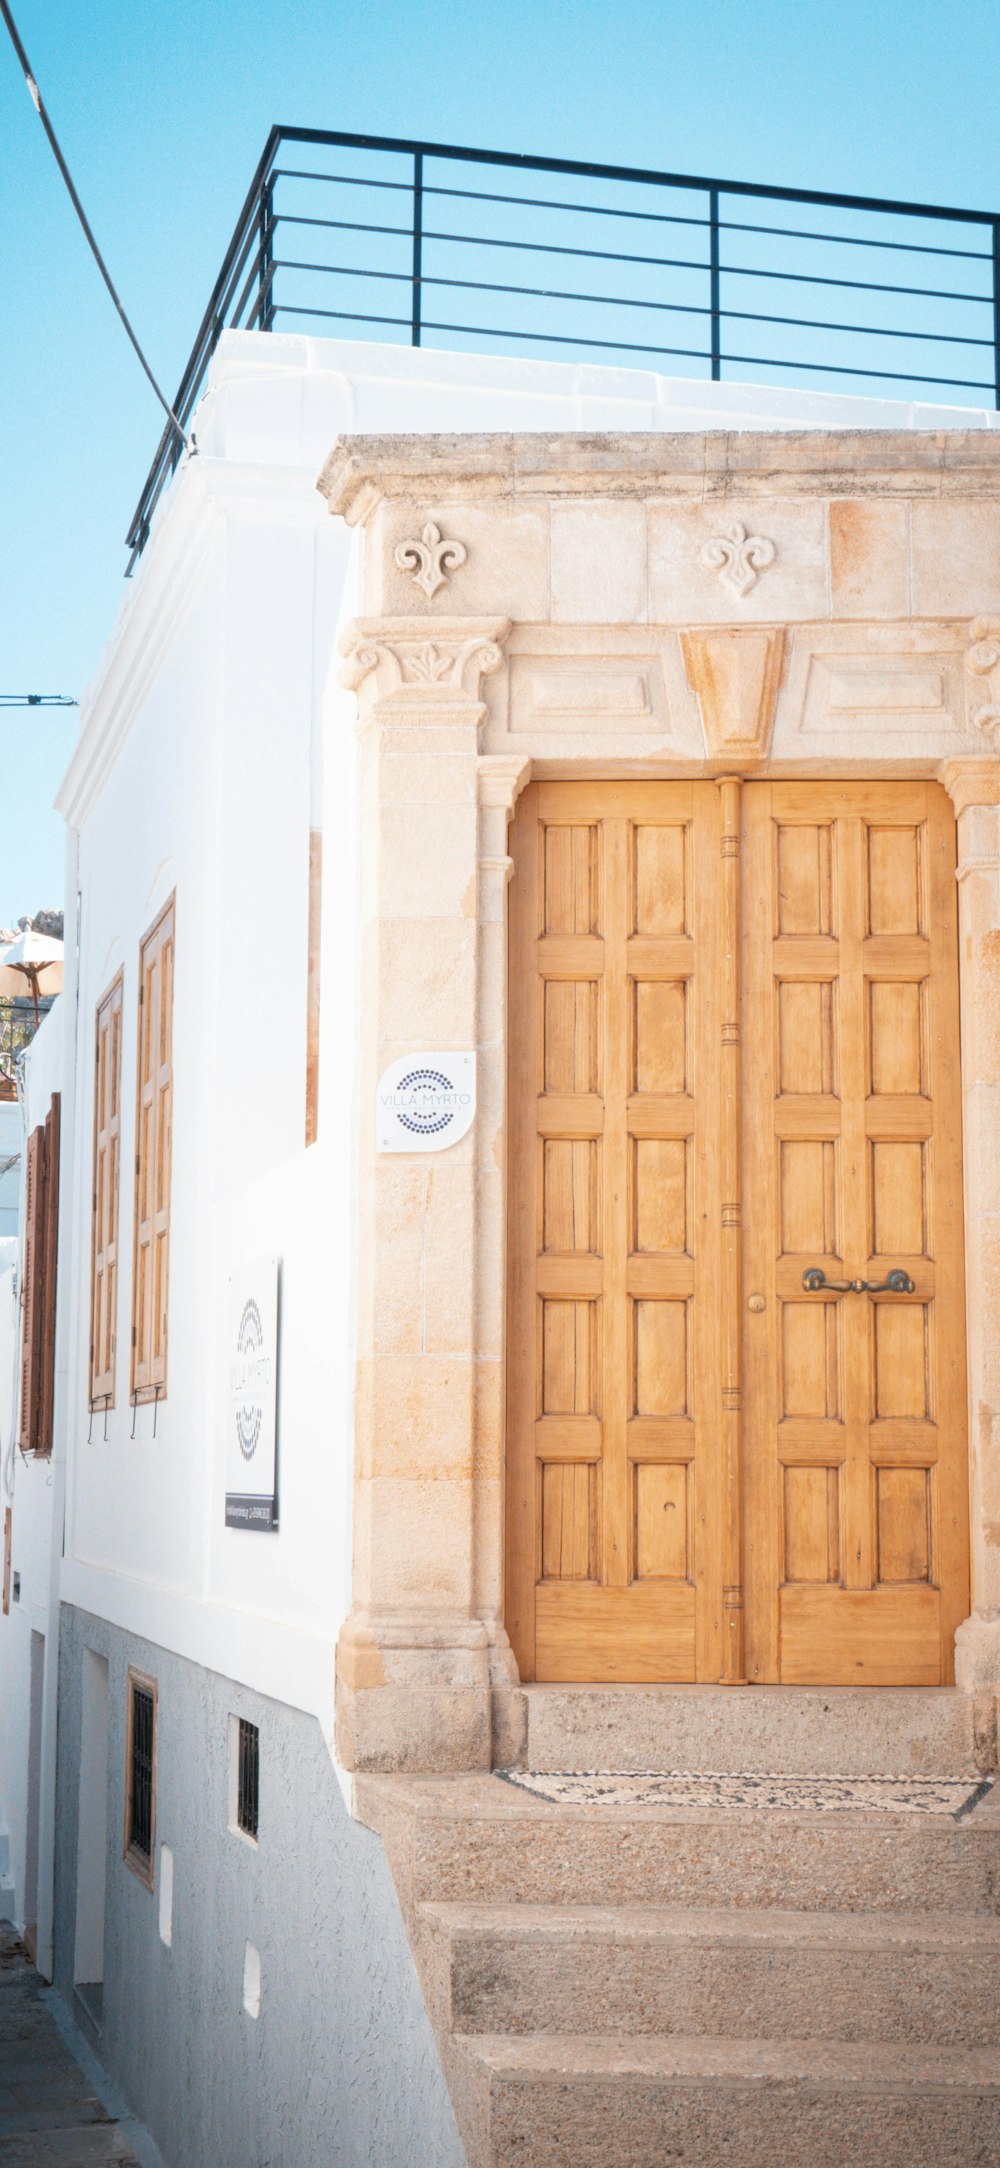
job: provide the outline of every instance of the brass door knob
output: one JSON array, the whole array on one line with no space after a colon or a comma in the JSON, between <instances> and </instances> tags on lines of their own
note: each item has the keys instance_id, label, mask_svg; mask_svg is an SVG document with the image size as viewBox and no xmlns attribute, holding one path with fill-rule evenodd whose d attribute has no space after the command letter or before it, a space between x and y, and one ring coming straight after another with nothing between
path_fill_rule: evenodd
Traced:
<instances>
[{"instance_id":1,"label":"brass door knob","mask_svg":"<svg viewBox=\"0 0 1000 2168\"><path fill-rule=\"evenodd\" d=\"M747 1307L751 1312L756 1313L763 1312L766 1308L766 1299L762 1293L754 1292L748 1298Z\"/></svg>"}]
</instances>

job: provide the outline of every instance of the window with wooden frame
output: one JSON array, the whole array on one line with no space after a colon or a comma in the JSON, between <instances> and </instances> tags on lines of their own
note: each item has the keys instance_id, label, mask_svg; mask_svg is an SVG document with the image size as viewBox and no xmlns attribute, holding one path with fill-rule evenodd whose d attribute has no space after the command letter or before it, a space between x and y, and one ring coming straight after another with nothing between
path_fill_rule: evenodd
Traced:
<instances>
[{"instance_id":1,"label":"window with wooden frame","mask_svg":"<svg viewBox=\"0 0 1000 2168\"><path fill-rule=\"evenodd\" d=\"M152 1888L154 1871L156 1807L157 1682L130 1666L127 1675L127 1702L124 1841L123 1854L127 1864Z\"/></svg>"},{"instance_id":2,"label":"window with wooden frame","mask_svg":"<svg viewBox=\"0 0 1000 2168\"><path fill-rule=\"evenodd\" d=\"M91 1273L91 1312L89 1406L107 1408L114 1406L118 1272L118 1237L120 1170L123 975L121 971L96 1008L95 1071Z\"/></svg>"},{"instance_id":3,"label":"window with wooden frame","mask_svg":"<svg viewBox=\"0 0 1000 2168\"><path fill-rule=\"evenodd\" d=\"M140 944L139 986L132 1325L131 1395L133 1402L164 1399L167 1388L167 1339L172 1111L172 1040L175 920L175 899L173 895Z\"/></svg>"},{"instance_id":4,"label":"window with wooden frame","mask_svg":"<svg viewBox=\"0 0 1000 2168\"><path fill-rule=\"evenodd\" d=\"M52 1451L54 1394L58 1236L60 1120L60 1097L54 1094L44 1123L37 1126L29 1136L27 1150L24 1237L21 1290L21 1371L19 1445L22 1452L46 1457Z\"/></svg>"}]
</instances>

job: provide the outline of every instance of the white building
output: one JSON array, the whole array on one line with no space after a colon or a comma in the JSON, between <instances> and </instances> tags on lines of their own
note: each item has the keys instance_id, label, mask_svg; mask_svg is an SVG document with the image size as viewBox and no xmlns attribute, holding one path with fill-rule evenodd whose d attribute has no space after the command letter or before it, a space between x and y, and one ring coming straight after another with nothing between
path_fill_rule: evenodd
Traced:
<instances>
[{"instance_id":1,"label":"white building","mask_svg":"<svg viewBox=\"0 0 1000 2168\"><path fill-rule=\"evenodd\" d=\"M51 1935L51 1891L58 1670L59 1558L63 1455L21 1450L23 1246L29 1137L41 1131L63 1087L63 1003L57 1000L37 1031L21 1067L22 1088L18 1098L0 1103L0 1137L14 1187L13 1228L0 1242L0 1447L4 1525L3 1599L0 1614L0 1863L3 1886L0 1901L32 1949L38 1948L39 1918ZM50 1967L43 1944L38 1956Z\"/></svg>"},{"instance_id":2,"label":"white building","mask_svg":"<svg viewBox=\"0 0 1000 2168\"><path fill-rule=\"evenodd\" d=\"M28 1130L61 1093L60 1251L53 1452L17 1466L11 1554L22 1592L0 1632L0 1663L21 1682L0 1723L0 1766L16 1921L36 1925L39 1957L176 2168L285 2161L389 2164L660 2159L648 2083L678 2080L663 2039L719 2030L703 2017L662 2020L647 2057L615 2075L604 2038L648 2029L635 2015L538 2023L503 2015L504 1996L546 1997L544 1955L504 1959L519 1920L505 1912L477 1975L486 1901L546 1904L534 1930L558 1940L560 1903L634 1905L612 1861L651 1828L572 1807L550 1852L554 1812L489 1776L490 1764L686 1768L816 1775L948 1774L974 1787L994 1765L999 1654L987 1523L996 1463L973 1429L972 1601L961 1561L939 1622L940 1558L893 1572L892 1624L856 1629L862 1654L762 1689L654 1683L748 1676L731 1652L713 1670L625 1669L573 1617L577 1668L541 1661L523 1679L576 1680L585 1698L520 1684L503 1610L502 1422L507 820L526 784L597 791L740 778L925 790L952 763L969 881L995 879L996 773L971 703L992 685L988 630L968 674L969 624L1000 608L1000 542L968 476L1000 473L995 413L668 379L645 372L228 331L218 346L190 457L166 494L92 686L59 803L68 825L66 986L29 1059ZM866 2092L845 2031L831 2033L829 2082L850 2143L904 2159L892 2101L904 2098L934 2159L984 2159L1000 2125L986 2035L968 2012L940 2037L919 2029L903 1991ZM479 1128L439 1158L381 1155L371 1116L376 1078L403 1055L451 1059L478 1056ZM232 1512L233 1364L271 1354L273 1261L278 1261L276 1514L242 1526ZM751 578L720 589L711 528L663 542L658 575L637 553L652 483L672 461L681 512L718 513L703 479L714 457ZM968 1839L934 1819L981 2002L998 1956L985 1893L1000 1832L987 1804ZM919 1909L922 1868L897 1830L899 1889L865 1815L830 1839L841 1912ZM815 1824L790 1837L770 1882L739 1815L713 1903L814 1909ZM848 2158L817 2153L813 2036L786 2069L799 2137L745 2104L747 2160ZM921 505L948 492L969 602L932 599L945 543L920 539ZM829 568L829 498L878 506L858 570ZM914 1542L901 1431L877 1510L884 1553ZM717 699L688 639L752 658ZM903 602L893 586L902 472L916 512ZM993 1360L973 1290L968 1341L988 1401ZM584 2001L607 1966L607 1926L589 1917ZM980 1286L988 1231L970 1198L966 1264ZM700 2127L716 2129L712 2075L692 2049ZM590 2127L564 2102L576 2078L597 2087ZM764 521L748 535L737 478L741 457ZM812 1958L788 1991L801 2032ZM564 1490L563 1560L583 1541ZM698 1575L661 1564L649 1578L694 1589ZM544 1524L538 1585L560 1581ZM594 1300L573 1290L562 1257L550 1299ZM511 502L537 446L528 511ZM598 1462L573 1431L588 1487Z\"/></svg>"}]
</instances>

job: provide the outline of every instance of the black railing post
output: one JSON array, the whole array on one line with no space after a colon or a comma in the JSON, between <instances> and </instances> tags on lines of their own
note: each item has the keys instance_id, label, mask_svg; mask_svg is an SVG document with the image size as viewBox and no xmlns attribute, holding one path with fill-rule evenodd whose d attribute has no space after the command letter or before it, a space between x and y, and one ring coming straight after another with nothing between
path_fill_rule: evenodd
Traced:
<instances>
[{"instance_id":1,"label":"black railing post","mask_svg":"<svg viewBox=\"0 0 1000 2168\"><path fill-rule=\"evenodd\" d=\"M413 211L412 302L411 344L415 347L421 346L421 280L422 234L423 153L416 152L414 156Z\"/></svg>"},{"instance_id":2,"label":"black railing post","mask_svg":"<svg viewBox=\"0 0 1000 2168\"><path fill-rule=\"evenodd\" d=\"M714 188L709 191L710 290L710 313L711 377L713 381L720 381L721 377L720 267L719 252L719 190Z\"/></svg>"},{"instance_id":3,"label":"black railing post","mask_svg":"<svg viewBox=\"0 0 1000 2168\"><path fill-rule=\"evenodd\" d=\"M1000 410L1000 220L994 220L992 230L993 278L993 320L995 407Z\"/></svg>"},{"instance_id":4,"label":"black railing post","mask_svg":"<svg viewBox=\"0 0 1000 2168\"><path fill-rule=\"evenodd\" d=\"M272 298L273 264L273 184L269 176L262 184L260 198L260 261L258 279L258 322L260 330L267 332L271 331L275 312Z\"/></svg>"}]
</instances>

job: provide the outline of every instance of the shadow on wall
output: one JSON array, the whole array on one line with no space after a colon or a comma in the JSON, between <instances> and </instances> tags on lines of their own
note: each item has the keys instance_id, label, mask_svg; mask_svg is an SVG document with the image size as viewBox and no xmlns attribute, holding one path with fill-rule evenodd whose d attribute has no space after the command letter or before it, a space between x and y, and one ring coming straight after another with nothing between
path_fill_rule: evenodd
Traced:
<instances>
[{"instance_id":1,"label":"shadow on wall","mask_svg":"<svg viewBox=\"0 0 1000 2168\"><path fill-rule=\"evenodd\" d=\"M348 2168L465 2168L465 2158L381 1842L349 1818L317 1720L256 1695L67 1606L62 1613L55 1984L79 2023L83 2009L103 2060L174 2168L274 2168L291 2161ZM124 1858L128 1667L157 1682L151 1881ZM260 1734L256 1839L239 1827L242 1784L232 1756L239 1749L241 1717ZM106 1740L105 1845L106 1890L102 1924L95 1908L101 1753ZM103 1995L84 1976L99 1951Z\"/></svg>"}]
</instances>

